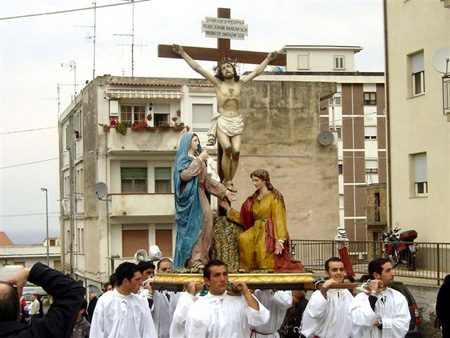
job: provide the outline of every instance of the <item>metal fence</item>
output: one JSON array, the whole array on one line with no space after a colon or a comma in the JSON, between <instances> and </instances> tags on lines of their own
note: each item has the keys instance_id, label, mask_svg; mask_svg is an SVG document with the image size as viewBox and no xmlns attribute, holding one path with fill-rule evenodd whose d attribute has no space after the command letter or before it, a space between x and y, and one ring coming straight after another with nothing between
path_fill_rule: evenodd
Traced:
<instances>
[{"instance_id":1,"label":"metal fence","mask_svg":"<svg viewBox=\"0 0 450 338\"><path fill-rule=\"evenodd\" d=\"M415 271L411 271L403 264L398 265L395 270L397 276L437 280L436 281L439 286L446 275L450 273L450 243L413 242L417 246L416 267ZM324 262L329 258L335 256L339 257L338 246L337 241L313 240L291 240L291 253L295 258L300 260L307 269L319 271L324 271ZM376 258L387 256L383 253L384 241L350 241L346 244L350 260L356 273L367 274L367 266L368 262Z\"/></svg>"}]
</instances>

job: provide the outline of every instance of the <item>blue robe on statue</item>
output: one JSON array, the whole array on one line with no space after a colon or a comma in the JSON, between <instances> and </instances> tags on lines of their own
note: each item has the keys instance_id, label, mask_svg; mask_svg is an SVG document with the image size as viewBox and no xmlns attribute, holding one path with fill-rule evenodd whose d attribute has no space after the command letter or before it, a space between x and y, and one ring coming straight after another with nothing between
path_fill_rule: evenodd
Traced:
<instances>
[{"instance_id":1,"label":"blue robe on statue","mask_svg":"<svg viewBox=\"0 0 450 338\"><path fill-rule=\"evenodd\" d=\"M175 219L177 226L177 234L173 268L184 268L186 262L189 258L194 247L201 233L203 224L203 217L198 184L198 177L194 177L190 180L186 182L181 181L180 173L187 168L194 159L188 153L192 137L197 134L191 133L186 133L181 137L180 146L175 158L174 180L175 198ZM202 150L199 142L197 152L200 154ZM184 190L181 192L182 185L184 185Z\"/></svg>"}]
</instances>

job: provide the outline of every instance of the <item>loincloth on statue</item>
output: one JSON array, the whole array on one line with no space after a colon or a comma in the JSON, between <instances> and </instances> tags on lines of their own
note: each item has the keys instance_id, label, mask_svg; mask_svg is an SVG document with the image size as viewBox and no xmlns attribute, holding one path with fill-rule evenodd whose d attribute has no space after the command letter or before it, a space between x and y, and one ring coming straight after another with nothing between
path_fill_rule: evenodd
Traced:
<instances>
[{"instance_id":1,"label":"loincloth on statue","mask_svg":"<svg viewBox=\"0 0 450 338\"><path fill-rule=\"evenodd\" d=\"M225 117L219 113L215 113L212 120L210 128L207 135L212 135L217 136L217 127L225 134L230 137L233 137L242 134L244 128L244 124L242 115L234 117Z\"/></svg>"}]
</instances>

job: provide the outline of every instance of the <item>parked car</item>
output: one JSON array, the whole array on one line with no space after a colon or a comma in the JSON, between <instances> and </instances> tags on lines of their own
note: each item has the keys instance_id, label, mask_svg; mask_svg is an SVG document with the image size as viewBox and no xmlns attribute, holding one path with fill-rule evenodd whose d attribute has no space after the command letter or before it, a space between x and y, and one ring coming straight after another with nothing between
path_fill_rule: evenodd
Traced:
<instances>
[{"instance_id":1,"label":"parked car","mask_svg":"<svg viewBox=\"0 0 450 338\"><path fill-rule=\"evenodd\" d=\"M421 337L420 328L421 319L420 318L419 308L413 296L408 289L405 284L396 281L391 287L396 290L400 292L404 295L407 300L409 309L410 310L411 318L409 330L405 338L417 338Z\"/></svg>"}]
</instances>

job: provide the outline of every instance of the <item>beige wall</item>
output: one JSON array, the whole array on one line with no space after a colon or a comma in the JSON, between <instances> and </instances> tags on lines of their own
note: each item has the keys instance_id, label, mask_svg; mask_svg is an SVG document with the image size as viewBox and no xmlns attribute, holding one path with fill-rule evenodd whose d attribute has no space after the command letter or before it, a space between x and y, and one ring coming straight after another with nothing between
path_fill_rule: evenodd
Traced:
<instances>
[{"instance_id":1,"label":"beige wall","mask_svg":"<svg viewBox=\"0 0 450 338\"><path fill-rule=\"evenodd\" d=\"M266 81L251 82L245 89L240 106L244 119L245 129L243 134L240 164L234 181L238 191L238 201L234 204L240 208L241 204L255 189L249 178L250 172L261 167L269 172L273 185L283 194L286 203L288 227L291 238L300 239L330 239L334 238L339 219L337 160L337 148L335 144L323 147L317 141L319 129L318 95L327 96L335 91L335 83L313 83Z\"/></svg>"},{"instance_id":2,"label":"beige wall","mask_svg":"<svg viewBox=\"0 0 450 338\"><path fill-rule=\"evenodd\" d=\"M450 242L450 124L447 117L443 116L441 79L442 75L433 68L432 57L436 50L443 47L450 47L450 9L444 7L444 3L439 1L423 1L415 0L403 1L387 0L388 62L389 79L391 172L392 226L399 225L403 230L414 229L418 232L418 241L429 241ZM424 54L425 74L425 94L411 98L409 87L408 55L422 50ZM413 168L410 164L410 154L427 152L428 190L428 197L415 197L412 187Z\"/></svg>"}]
</instances>

